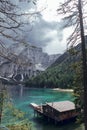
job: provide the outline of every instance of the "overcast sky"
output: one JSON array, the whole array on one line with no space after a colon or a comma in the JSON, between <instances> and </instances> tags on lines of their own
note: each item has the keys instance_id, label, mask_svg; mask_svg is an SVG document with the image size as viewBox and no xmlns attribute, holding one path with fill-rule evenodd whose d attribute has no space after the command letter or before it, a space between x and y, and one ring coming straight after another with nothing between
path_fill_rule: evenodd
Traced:
<instances>
[{"instance_id":1,"label":"overcast sky","mask_svg":"<svg viewBox=\"0 0 87 130\"><path fill-rule=\"evenodd\" d=\"M64 1L62 0L38 0L37 5L33 5L32 3L27 3L27 0L19 0L20 1L22 2L19 2L21 7L22 7L22 10L25 10L27 12L31 10L32 11L38 11L38 10L42 12L38 15L38 18L37 16L32 24L32 28L30 30L30 27L25 28L26 32L22 34L24 38L27 41L25 42L31 43L31 44L42 48L44 52L47 52L49 54L54 54L63 53L66 49L67 48L66 45L66 38L69 33L70 28L67 32L67 30L63 30L63 25L64 23L60 21L60 16L58 16L56 11L58 7L60 1ZM16 0L17 3L18 1L18 0Z\"/></svg>"}]
</instances>

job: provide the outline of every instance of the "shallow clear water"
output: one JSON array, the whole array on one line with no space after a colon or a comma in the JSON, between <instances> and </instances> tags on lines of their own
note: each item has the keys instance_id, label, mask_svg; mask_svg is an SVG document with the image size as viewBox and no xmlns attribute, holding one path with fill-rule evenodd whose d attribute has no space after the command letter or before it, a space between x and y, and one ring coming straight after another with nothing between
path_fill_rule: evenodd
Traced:
<instances>
[{"instance_id":1,"label":"shallow clear water","mask_svg":"<svg viewBox=\"0 0 87 130\"><path fill-rule=\"evenodd\" d=\"M33 126L32 130L33 129L38 130L66 130L64 129L71 130L83 130L82 127L78 126L74 123L67 124L62 126L60 125L55 125L54 123L50 123L46 120L42 120L44 119L42 117L36 118L38 117L34 117L34 113L33 109L29 106L30 103L43 104L47 102L60 101L68 100L72 101L73 99L73 97L71 93L67 92L59 92L55 90L47 89L33 89L25 88L21 86L15 86L13 87L14 86L10 87L9 92L14 103L16 107L25 112L26 112L26 117L32 122Z\"/></svg>"}]
</instances>

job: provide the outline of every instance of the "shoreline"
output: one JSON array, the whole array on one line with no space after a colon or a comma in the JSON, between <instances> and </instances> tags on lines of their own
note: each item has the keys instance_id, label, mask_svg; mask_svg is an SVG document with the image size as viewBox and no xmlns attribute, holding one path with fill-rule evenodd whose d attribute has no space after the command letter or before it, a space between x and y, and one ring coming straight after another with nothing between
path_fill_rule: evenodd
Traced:
<instances>
[{"instance_id":1,"label":"shoreline","mask_svg":"<svg viewBox=\"0 0 87 130\"><path fill-rule=\"evenodd\" d=\"M27 87L23 86L24 88L31 89L50 89L55 91L66 92L74 92L74 90L72 89L68 89L56 88L41 88L31 87ZM20 86L21 86L21 85L20 84Z\"/></svg>"},{"instance_id":2,"label":"shoreline","mask_svg":"<svg viewBox=\"0 0 87 130\"><path fill-rule=\"evenodd\" d=\"M66 89L56 88L51 89L54 90L62 92L73 92L75 90L71 89Z\"/></svg>"},{"instance_id":3,"label":"shoreline","mask_svg":"<svg viewBox=\"0 0 87 130\"><path fill-rule=\"evenodd\" d=\"M65 92L74 92L74 90L72 89L67 89L55 88L42 88L30 87L26 87L24 88L33 89L48 89L56 91Z\"/></svg>"}]
</instances>

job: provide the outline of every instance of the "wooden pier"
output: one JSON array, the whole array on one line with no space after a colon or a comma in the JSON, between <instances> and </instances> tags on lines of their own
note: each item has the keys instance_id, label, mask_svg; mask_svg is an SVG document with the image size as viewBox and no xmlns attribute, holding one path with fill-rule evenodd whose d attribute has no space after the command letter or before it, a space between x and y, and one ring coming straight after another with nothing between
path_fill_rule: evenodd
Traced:
<instances>
[{"instance_id":1,"label":"wooden pier","mask_svg":"<svg viewBox=\"0 0 87 130\"><path fill-rule=\"evenodd\" d=\"M67 120L73 119L77 117L79 113L80 112L76 110L75 105L73 102L69 101L60 101L62 102L57 102L47 103L43 105L38 105L34 103L31 103L30 105L34 110L37 114L38 116L38 114L43 116L47 117L48 120L52 119L53 120L56 122L61 122Z\"/></svg>"}]
</instances>

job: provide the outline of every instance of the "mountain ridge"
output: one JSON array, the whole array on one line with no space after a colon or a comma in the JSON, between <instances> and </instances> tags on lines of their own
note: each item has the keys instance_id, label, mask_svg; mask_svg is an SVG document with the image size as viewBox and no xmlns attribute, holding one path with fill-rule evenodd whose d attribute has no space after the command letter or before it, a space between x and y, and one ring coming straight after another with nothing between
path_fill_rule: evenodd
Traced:
<instances>
[{"instance_id":1,"label":"mountain ridge","mask_svg":"<svg viewBox=\"0 0 87 130\"><path fill-rule=\"evenodd\" d=\"M76 46L72 48L71 48L68 50L58 58L57 58L53 64L50 64L52 65L48 67L46 71L34 78L33 78L30 80L26 82L26 86L31 87L35 87L39 86L37 87L54 88L71 88L73 87L73 83L75 74L75 68L71 67L74 66L72 65L79 62L80 60L81 62L81 43ZM87 48L87 36L85 37L86 43L86 50Z\"/></svg>"},{"instance_id":2,"label":"mountain ridge","mask_svg":"<svg viewBox=\"0 0 87 130\"><path fill-rule=\"evenodd\" d=\"M55 61L60 55L60 54L55 55L51 55L51 56L46 53L45 54L42 50L42 48L39 48L35 46L30 46L29 44L21 43L15 43L8 47L8 55L12 53L13 54L14 54L22 61L27 64L31 63L31 65L29 66L23 66L19 64L12 63L12 62L7 60L3 58L0 58L0 76L4 77L8 77L13 78L20 81L25 80L27 79L25 78L31 78L29 77L35 76L39 73L43 71ZM11 57L14 59L12 59L14 62L15 58L16 57Z\"/></svg>"}]
</instances>

